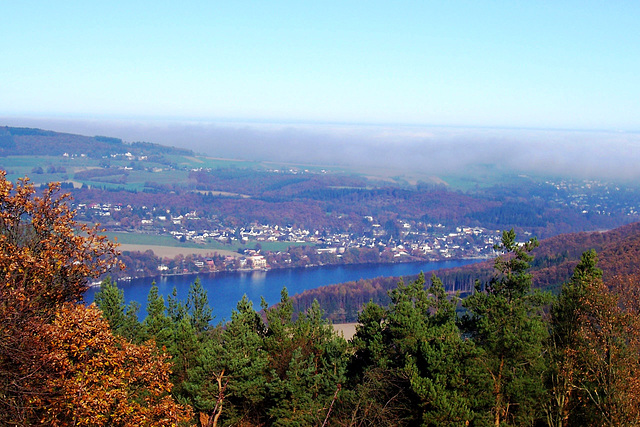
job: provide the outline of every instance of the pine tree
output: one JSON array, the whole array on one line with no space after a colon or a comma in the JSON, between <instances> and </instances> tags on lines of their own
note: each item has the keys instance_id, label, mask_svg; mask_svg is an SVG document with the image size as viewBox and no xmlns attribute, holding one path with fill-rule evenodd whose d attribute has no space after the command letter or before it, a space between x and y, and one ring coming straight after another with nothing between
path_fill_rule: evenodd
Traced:
<instances>
[{"instance_id":1,"label":"pine tree","mask_svg":"<svg viewBox=\"0 0 640 427\"><path fill-rule=\"evenodd\" d=\"M133 343L142 343L141 330L141 324L138 318L140 308L140 304L135 301L130 301L125 308L125 316L124 323L117 333Z\"/></svg>"},{"instance_id":2,"label":"pine tree","mask_svg":"<svg viewBox=\"0 0 640 427\"><path fill-rule=\"evenodd\" d=\"M185 317L187 316L187 311L186 306L183 302L178 299L177 294L177 289L174 285L174 287L171 294L167 296L166 301L166 313L169 318L173 324L177 324L179 322Z\"/></svg>"},{"instance_id":3,"label":"pine tree","mask_svg":"<svg viewBox=\"0 0 640 427\"><path fill-rule=\"evenodd\" d=\"M351 374L361 382L356 387L358 398L353 416L368 423L386 423L393 419L409 424L440 425L460 425L471 421L475 416L469 403L470 385L468 372L474 351L473 343L463 340L456 323L456 300L448 297L440 280L433 276L430 287L427 291L422 273L417 280L407 285L400 283L397 288L389 292L391 302L386 310L370 302L362 311L353 344L356 350L351 366Z\"/></svg>"},{"instance_id":4,"label":"pine tree","mask_svg":"<svg viewBox=\"0 0 640 427\"><path fill-rule=\"evenodd\" d=\"M210 333L215 336L200 344L195 364L187 370L188 378L182 385L184 392L188 397L195 411L200 414L201 423L204 427L216 424L223 411L227 416L227 408L230 404L226 399L226 389L229 382L229 377L225 370L225 361L221 359L222 349L222 336L224 332L220 327Z\"/></svg>"},{"instance_id":5,"label":"pine tree","mask_svg":"<svg viewBox=\"0 0 640 427\"><path fill-rule=\"evenodd\" d=\"M332 402L338 395L345 378L346 359L345 355L346 341L337 335L333 328L323 317L323 312L316 300L305 313L301 313L293 324L286 320L291 314L291 303L284 289L282 296L281 306L276 309L275 316L271 317L277 330L284 326L281 331L285 333L289 330L290 343L284 347L290 349L285 355L275 347L270 347L270 358L280 370L277 376L271 378L269 390L273 401L268 412L274 425L319 425L330 416ZM273 317L279 318L280 322Z\"/></svg>"},{"instance_id":6,"label":"pine tree","mask_svg":"<svg viewBox=\"0 0 640 427\"><path fill-rule=\"evenodd\" d=\"M153 282L147 298L147 316L142 323L142 330L141 334L144 340L154 339L159 349L165 348L170 345L172 339L171 318L166 315L167 309L165 305L164 298L160 295L157 285Z\"/></svg>"},{"instance_id":7,"label":"pine tree","mask_svg":"<svg viewBox=\"0 0 640 427\"><path fill-rule=\"evenodd\" d=\"M203 334L210 328L210 324L213 319L212 310L209 304L207 292L202 286L199 277L194 282L190 287L186 307L190 317L192 325L197 334Z\"/></svg>"},{"instance_id":8,"label":"pine tree","mask_svg":"<svg viewBox=\"0 0 640 427\"><path fill-rule=\"evenodd\" d=\"M132 342L140 342L140 325L138 318L139 304L133 300L125 306L124 294L123 290L118 287L116 282L111 280L109 276L101 284L100 290L95 294L94 301L103 314L103 316L108 322L113 333L123 337Z\"/></svg>"},{"instance_id":9,"label":"pine tree","mask_svg":"<svg viewBox=\"0 0 640 427\"><path fill-rule=\"evenodd\" d=\"M204 341L194 366L188 370L188 381L183 385L189 394L195 408L201 415L202 419L214 424L221 420L226 424L244 423L249 424L262 424L266 418L265 400L267 392L267 375L268 357L263 344L266 327L245 294L232 313L232 320L223 327L216 328L210 332L211 338Z\"/></svg>"},{"instance_id":10,"label":"pine tree","mask_svg":"<svg viewBox=\"0 0 640 427\"><path fill-rule=\"evenodd\" d=\"M407 360L404 369L409 377L412 391L418 396L423 411L422 418L423 425L441 426L450 425L461 425L469 423L475 417L468 399L474 387L469 374L470 362L475 353L475 348L471 342L463 340L457 325L456 300L448 298L442 282L434 275L428 294L427 310L422 317L422 335L419 342Z\"/></svg>"},{"instance_id":11,"label":"pine tree","mask_svg":"<svg viewBox=\"0 0 640 427\"><path fill-rule=\"evenodd\" d=\"M111 330L115 332L124 327L126 319L125 308L124 291L118 288L116 282L113 282L109 276L102 281L100 286L100 290L95 294L94 301L98 308L102 311L104 319L108 321Z\"/></svg>"},{"instance_id":12,"label":"pine tree","mask_svg":"<svg viewBox=\"0 0 640 427\"><path fill-rule=\"evenodd\" d=\"M574 402L577 362L575 352L580 343L578 334L580 327L581 318L587 294L596 282L601 281L602 271L597 268L597 253L592 250L582 254L581 260L577 266L570 281L564 285L557 300L552 306L550 326L549 373L549 385L550 399L546 409L547 413L548 424L560 427L568 425L571 412L574 412L574 418L578 418L575 409L578 402Z\"/></svg>"},{"instance_id":13,"label":"pine tree","mask_svg":"<svg viewBox=\"0 0 640 427\"><path fill-rule=\"evenodd\" d=\"M473 340L481 351L477 359L478 365L490 381L490 409L495 427L504 423L520 425L533 423L541 414L540 404L544 395L542 376L544 370L543 345L548 332L542 317L542 309L551 299L550 295L531 291L531 276L527 271L533 258L528 253L539 244L535 238L523 244L517 244L515 232L511 230L503 232L502 241L495 249L506 254L496 258L495 265L496 274L485 288L478 283L474 294L464 300L463 305L468 311L463 323L466 332Z\"/></svg>"}]
</instances>

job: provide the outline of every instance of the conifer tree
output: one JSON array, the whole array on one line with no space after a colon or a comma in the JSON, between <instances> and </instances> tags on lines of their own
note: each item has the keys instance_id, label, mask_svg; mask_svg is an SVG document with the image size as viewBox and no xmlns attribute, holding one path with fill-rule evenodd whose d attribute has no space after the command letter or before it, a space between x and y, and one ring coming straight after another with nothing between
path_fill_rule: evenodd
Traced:
<instances>
[{"instance_id":1,"label":"conifer tree","mask_svg":"<svg viewBox=\"0 0 640 427\"><path fill-rule=\"evenodd\" d=\"M221 358L223 328L218 328L210 333L215 336L201 344L194 365L187 370L188 378L182 385L185 393L188 397L195 412L199 414L203 425L215 425L222 414L227 415L230 404L226 399L226 389L229 382L229 377L225 371L225 363Z\"/></svg>"},{"instance_id":2,"label":"conifer tree","mask_svg":"<svg viewBox=\"0 0 640 427\"><path fill-rule=\"evenodd\" d=\"M267 372L268 358L263 346L266 327L258 314L254 310L251 302L245 295L232 313L232 320L223 328L216 328L212 333L212 339L205 341L198 356L196 366L188 370L189 378L184 387L190 394L196 410L208 420L222 420L226 424L242 423L257 424L264 422L266 415L264 402L267 391Z\"/></svg>"},{"instance_id":3,"label":"conifer tree","mask_svg":"<svg viewBox=\"0 0 640 427\"><path fill-rule=\"evenodd\" d=\"M580 344L579 334L581 317L584 311L585 299L588 293L593 290L595 283L601 281L602 271L596 267L598 261L596 251L592 250L582 254L581 260L576 267L570 281L564 285L557 300L552 306L550 327L549 372L549 384L550 399L546 409L548 424L560 427L569 425L570 413L574 412L572 419L579 417L575 409L578 403L575 397L575 387L577 363L575 352Z\"/></svg>"},{"instance_id":4,"label":"conifer tree","mask_svg":"<svg viewBox=\"0 0 640 427\"><path fill-rule=\"evenodd\" d=\"M295 348L295 344L293 338L293 330L294 326L293 315L293 305L288 295L286 287L281 290L281 297L280 301L276 306L269 308L265 300L262 299L261 305L266 317L268 328L265 335L264 342L265 349L269 356L269 366L273 376L279 378L284 377L288 368L289 361Z\"/></svg>"},{"instance_id":5,"label":"conifer tree","mask_svg":"<svg viewBox=\"0 0 640 427\"><path fill-rule=\"evenodd\" d=\"M190 317L192 325L197 334L203 334L210 328L210 324L213 319L212 310L209 304L207 293L203 287L198 277L190 287L186 307Z\"/></svg>"},{"instance_id":6,"label":"conifer tree","mask_svg":"<svg viewBox=\"0 0 640 427\"><path fill-rule=\"evenodd\" d=\"M386 311L383 307L370 301L363 308L358 317L358 323L356 326L356 333L353 338L352 345L356 350L349 364L350 376L358 380L362 379L365 371L373 366L378 366L384 368L390 365L391 361L387 349Z\"/></svg>"},{"instance_id":7,"label":"conifer tree","mask_svg":"<svg viewBox=\"0 0 640 427\"><path fill-rule=\"evenodd\" d=\"M400 283L397 288L389 292L391 302L386 310L370 302L362 312L353 343L356 349L351 371L362 383L356 386L358 396L355 417L373 423L388 423L393 418L409 424L440 425L460 425L471 421L475 416L469 403L469 394L473 392L468 373L474 350L472 343L464 341L456 323L456 300L449 299L440 280L433 276L430 287L427 291L422 273L417 280L407 285Z\"/></svg>"},{"instance_id":8,"label":"conifer tree","mask_svg":"<svg viewBox=\"0 0 640 427\"><path fill-rule=\"evenodd\" d=\"M291 342L289 354L283 355L274 347L271 359L276 361L277 366L287 366L283 374L272 378L270 391L276 397L269 413L275 425L320 425L327 417L333 400L337 395L345 378L346 357L345 357L346 341L337 335L333 328L323 317L323 312L315 299L311 306L305 313L301 313L291 328ZM288 298L280 314L290 312L290 302ZM283 300L287 292L283 292Z\"/></svg>"},{"instance_id":9,"label":"conifer tree","mask_svg":"<svg viewBox=\"0 0 640 427\"><path fill-rule=\"evenodd\" d=\"M183 302L178 299L177 294L177 288L174 286L172 293L167 296L166 301L166 313L170 320L172 324L176 324L182 320L183 318L187 316L187 311L186 306Z\"/></svg>"},{"instance_id":10,"label":"conifer tree","mask_svg":"<svg viewBox=\"0 0 640 427\"><path fill-rule=\"evenodd\" d=\"M102 282L100 286L100 290L94 295L94 301L98 308L102 311L104 319L107 320L112 331L116 331L124 326L126 318L125 311L125 303L123 290L119 289L116 283L112 281L110 277L106 277Z\"/></svg>"},{"instance_id":11,"label":"conifer tree","mask_svg":"<svg viewBox=\"0 0 640 427\"><path fill-rule=\"evenodd\" d=\"M141 324L138 317L140 309L140 304L135 301L131 301L126 305L124 324L116 333L122 336L131 342L136 343L142 343L141 334Z\"/></svg>"},{"instance_id":12,"label":"conifer tree","mask_svg":"<svg viewBox=\"0 0 640 427\"><path fill-rule=\"evenodd\" d=\"M513 230L503 232L501 243L495 249L505 254L495 260L496 274L484 289L480 283L476 283L476 292L464 300L463 305L468 311L463 323L466 332L473 340L481 351L477 359L478 366L490 382L489 394L486 398L493 420L493 424L497 427L505 423L518 425L533 424L539 416L545 388L541 377L544 370L543 345L548 332L542 317L542 309L551 299L550 295L531 291L531 276L527 271L533 258L528 253L539 244L535 238L520 245Z\"/></svg>"},{"instance_id":13,"label":"conifer tree","mask_svg":"<svg viewBox=\"0 0 640 427\"><path fill-rule=\"evenodd\" d=\"M123 290L118 287L116 282L107 277L101 284L100 289L95 295L94 300L97 306L102 312L104 317L109 323L111 329L114 334L122 336L131 342L139 342L140 326L138 319L139 304L133 300L125 306L124 294Z\"/></svg>"},{"instance_id":14,"label":"conifer tree","mask_svg":"<svg viewBox=\"0 0 640 427\"><path fill-rule=\"evenodd\" d=\"M159 293L157 285L153 282L147 298L147 315L142 324L142 335L145 340L155 339L157 347L161 349L170 345L172 337L171 324L171 318L166 314L167 308L163 297Z\"/></svg>"},{"instance_id":15,"label":"conifer tree","mask_svg":"<svg viewBox=\"0 0 640 427\"><path fill-rule=\"evenodd\" d=\"M423 412L422 417L423 425L439 426L468 424L475 417L470 399L475 386L469 372L471 359L476 353L472 342L463 340L457 325L456 304L457 300L448 298L442 282L434 276L428 292L427 308L418 326L422 332L419 341L406 359L404 370L409 377L412 391L417 395Z\"/></svg>"}]
</instances>

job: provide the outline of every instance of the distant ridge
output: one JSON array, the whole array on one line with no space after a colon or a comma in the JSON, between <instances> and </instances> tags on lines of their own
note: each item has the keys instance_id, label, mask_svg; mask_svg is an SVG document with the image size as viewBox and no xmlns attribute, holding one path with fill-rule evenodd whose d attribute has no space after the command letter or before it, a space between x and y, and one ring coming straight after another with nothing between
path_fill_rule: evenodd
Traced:
<instances>
[{"instance_id":1,"label":"distant ridge","mask_svg":"<svg viewBox=\"0 0 640 427\"><path fill-rule=\"evenodd\" d=\"M138 142L128 143L118 138L103 136L86 136L33 128L11 127L5 126L0 128L0 156L21 155L19 156L42 155L56 156L65 154L74 155L84 155L94 158L99 158L112 153L118 148L136 155L172 154L193 155L192 151L173 147L169 147L147 142Z\"/></svg>"},{"instance_id":2,"label":"distant ridge","mask_svg":"<svg viewBox=\"0 0 640 427\"><path fill-rule=\"evenodd\" d=\"M534 277L534 287L559 291L559 286L570 278L583 252L593 248L598 252L599 260L598 266L603 270L603 277L606 281L617 275L636 273L640 268L640 223L636 222L609 231L572 233L560 235L543 240L539 248L534 251L535 258L532 270Z\"/></svg>"}]
</instances>

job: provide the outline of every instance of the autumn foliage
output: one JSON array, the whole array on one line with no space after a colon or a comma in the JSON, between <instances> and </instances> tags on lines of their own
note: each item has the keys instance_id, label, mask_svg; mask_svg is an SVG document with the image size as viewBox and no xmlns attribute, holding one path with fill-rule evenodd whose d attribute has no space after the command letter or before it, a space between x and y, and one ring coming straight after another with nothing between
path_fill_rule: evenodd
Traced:
<instances>
[{"instance_id":1,"label":"autumn foliage","mask_svg":"<svg viewBox=\"0 0 640 427\"><path fill-rule=\"evenodd\" d=\"M47 368L46 374L38 383L51 392L35 397L29 401L33 414L47 425L110 426L175 426L184 415L184 410L174 402L170 395L171 387L169 380L170 365L167 356L159 354L155 346L131 344L122 338L114 336L97 308L66 303L57 313L53 322L45 326L41 337Z\"/></svg>"},{"instance_id":2,"label":"autumn foliage","mask_svg":"<svg viewBox=\"0 0 640 427\"><path fill-rule=\"evenodd\" d=\"M189 413L170 398L169 363L152 345L134 345L112 335L107 323L96 308L79 304L90 278L96 278L118 264L116 247L100 235L97 227L77 226L73 213L66 204L67 195L58 195L59 185L51 184L39 195L26 178L14 185L6 180L4 171L0 171L0 319L0 425L175 425Z\"/></svg>"}]
</instances>

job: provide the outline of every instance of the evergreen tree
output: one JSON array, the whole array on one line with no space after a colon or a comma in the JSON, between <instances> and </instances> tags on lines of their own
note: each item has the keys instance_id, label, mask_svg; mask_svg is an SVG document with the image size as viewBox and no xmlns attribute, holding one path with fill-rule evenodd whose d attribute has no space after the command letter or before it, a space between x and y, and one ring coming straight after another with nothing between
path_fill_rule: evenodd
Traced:
<instances>
[{"instance_id":1,"label":"evergreen tree","mask_svg":"<svg viewBox=\"0 0 640 427\"><path fill-rule=\"evenodd\" d=\"M267 372L268 358L263 346L263 342L266 328L263 321L253 308L252 304L245 295L232 313L232 320L223 328L217 328L211 332L211 339L204 342L197 358L196 366L188 370L188 380L184 388L190 393L195 409L202 414L204 420L222 420L225 424L262 424L266 418L266 410L264 403L267 392Z\"/></svg>"},{"instance_id":2,"label":"evergreen tree","mask_svg":"<svg viewBox=\"0 0 640 427\"><path fill-rule=\"evenodd\" d=\"M485 373L491 384L487 398L490 402L489 407L496 427L505 423L518 425L531 424L539 418L545 389L542 378L544 369L543 344L547 336L547 329L542 317L542 308L551 301L550 295L531 291L531 276L527 271L533 258L528 253L539 244L535 238L523 244L516 243L515 231L503 231L502 241L495 249L506 253L495 260L496 274L484 289L477 283L475 293L464 300L463 305L468 311L463 323L466 332L473 340L481 351L477 359L478 366Z\"/></svg>"},{"instance_id":3,"label":"evergreen tree","mask_svg":"<svg viewBox=\"0 0 640 427\"><path fill-rule=\"evenodd\" d=\"M94 295L94 302L102 312L104 319L108 322L110 327L113 332L120 330L124 325L126 320L125 309L124 291L118 287L115 281L112 281L110 277L106 277L102 282L100 286L100 290Z\"/></svg>"},{"instance_id":4,"label":"evergreen tree","mask_svg":"<svg viewBox=\"0 0 640 427\"><path fill-rule=\"evenodd\" d=\"M117 333L133 343L141 343L141 324L138 317L140 305L137 301L130 301L125 308L125 316L124 323Z\"/></svg>"},{"instance_id":5,"label":"evergreen tree","mask_svg":"<svg viewBox=\"0 0 640 427\"><path fill-rule=\"evenodd\" d=\"M291 352L284 357L276 348L271 349L276 353L271 353L272 359L277 361L277 366L286 366L285 374L272 378L270 390L275 398L274 403L268 413L274 421L274 425L320 425L330 414L331 405L345 379L346 358L345 357L346 341L337 335L333 328L323 317L323 312L316 300L309 309L300 315L291 328ZM278 313L283 320L290 311L290 303L284 290L282 297L285 303Z\"/></svg>"},{"instance_id":6,"label":"evergreen tree","mask_svg":"<svg viewBox=\"0 0 640 427\"><path fill-rule=\"evenodd\" d=\"M626 300L610 290L602 281L602 273L597 267L597 254L593 250L584 253L571 280L563 286L560 296L552 311L551 403L549 407L550 420L555 425L638 425L640 421L640 401L638 376L640 372L640 334L636 301L629 305Z\"/></svg>"},{"instance_id":7,"label":"evergreen tree","mask_svg":"<svg viewBox=\"0 0 640 427\"><path fill-rule=\"evenodd\" d=\"M418 396L422 411L422 419L423 425L439 426L468 424L475 417L469 400L475 385L469 372L471 359L475 353L475 349L471 341L463 341L457 325L456 299L449 299L441 281L434 276L428 292L429 297L418 327L421 335L419 340L406 358L404 370L409 377L412 391Z\"/></svg>"},{"instance_id":8,"label":"evergreen tree","mask_svg":"<svg viewBox=\"0 0 640 427\"><path fill-rule=\"evenodd\" d=\"M229 376L226 370L225 361L221 359L223 336L224 331L221 327L210 332L214 336L200 344L195 364L187 370L188 378L183 384L183 389L195 411L200 414L200 419L206 421L200 424L205 425L214 425L225 410L225 416L230 402L225 401L226 395L226 389L229 382Z\"/></svg>"},{"instance_id":9,"label":"evergreen tree","mask_svg":"<svg viewBox=\"0 0 640 427\"><path fill-rule=\"evenodd\" d=\"M352 345L356 351L349 365L350 377L359 381L368 369L373 366L377 366L385 368L392 362L387 351L388 343L386 325L386 310L382 307L370 301L363 308L358 317L358 323L356 326L356 333L353 338Z\"/></svg>"},{"instance_id":10,"label":"evergreen tree","mask_svg":"<svg viewBox=\"0 0 640 427\"><path fill-rule=\"evenodd\" d=\"M202 287L199 277L194 282L190 287L187 301L186 308L190 316L191 322L194 329L198 334L202 334L210 328L210 324L213 319L211 307L209 305L207 293L205 289Z\"/></svg>"},{"instance_id":11,"label":"evergreen tree","mask_svg":"<svg viewBox=\"0 0 640 427\"><path fill-rule=\"evenodd\" d=\"M572 420L579 417L575 408L578 402L574 400L577 362L575 352L580 343L578 333L580 328L581 314L584 310L585 298L593 284L601 280L602 271L597 268L597 255L594 249L583 253L581 260L575 269L571 280L563 286L557 301L553 304L551 312L550 330L549 369L549 385L550 399L546 408L548 424L560 427L569 425L570 412L573 412Z\"/></svg>"},{"instance_id":12,"label":"evergreen tree","mask_svg":"<svg viewBox=\"0 0 640 427\"><path fill-rule=\"evenodd\" d=\"M101 284L100 289L95 295L94 300L96 304L103 314L114 334L121 336L132 342L139 342L140 324L138 320L139 303L132 301L125 306L124 294L123 290L118 287L116 282L107 277Z\"/></svg>"},{"instance_id":13,"label":"evergreen tree","mask_svg":"<svg viewBox=\"0 0 640 427\"><path fill-rule=\"evenodd\" d=\"M177 289L174 285L174 287L171 294L167 296L166 303L166 313L169 318L173 324L179 323L183 318L187 316L187 311L186 306L183 302L178 299L177 294Z\"/></svg>"},{"instance_id":14,"label":"evergreen tree","mask_svg":"<svg viewBox=\"0 0 640 427\"><path fill-rule=\"evenodd\" d=\"M167 347L171 342L171 337L172 333L171 326L171 318L166 315L166 306L163 298L159 293L157 285L153 282L147 298L147 315L142 324L142 330L141 334L144 340L154 339L158 348Z\"/></svg>"},{"instance_id":15,"label":"evergreen tree","mask_svg":"<svg viewBox=\"0 0 640 427\"><path fill-rule=\"evenodd\" d=\"M433 276L430 289L425 290L425 279L422 273L417 280L409 285L399 284L397 288L389 292L391 303L386 310L370 302L362 312L353 343L356 349L350 372L361 382L356 387L358 398L353 416L369 423L386 423L393 419L408 424L441 425L460 425L472 421L475 416L469 404L469 395L473 389L468 372L474 349L472 343L463 340L456 323L456 300L449 299L440 280Z\"/></svg>"},{"instance_id":16,"label":"evergreen tree","mask_svg":"<svg viewBox=\"0 0 640 427\"><path fill-rule=\"evenodd\" d=\"M176 322L172 322L171 327L171 338L166 351L171 355L172 369L171 381L174 385L174 394L186 399L187 392L184 389L184 382L188 380L188 373L189 369L196 365L199 353L201 350L201 344L194 329L189 316L185 316Z\"/></svg>"},{"instance_id":17,"label":"evergreen tree","mask_svg":"<svg viewBox=\"0 0 640 427\"><path fill-rule=\"evenodd\" d=\"M261 307L265 313L268 327L264 340L264 345L269 357L269 365L273 376L284 377L288 368L289 361L295 348L293 337L293 330L294 326L293 317L293 305L288 295L286 287L281 290L281 298L280 303L273 307L269 308L266 301L262 300Z\"/></svg>"},{"instance_id":18,"label":"evergreen tree","mask_svg":"<svg viewBox=\"0 0 640 427\"><path fill-rule=\"evenodd\" d=\"M172 369L171 380L175 386L173 394L184 400L189 398L190 392L186 383L189 377L189 370L197 366L199 355L203 348L203 342L207 339L204 333L208 326L211 310L208 306L206 292L202 288L198 279L195 284L191 286L187 303L180 300L177 295L177 290L174 286L171 294L167 296L166 305L163 298L158 293L158 288L154 284L149 292L147 310L148 314L143 323L144 339L155 339L157 346L164 349L171 357ZM193 312L198 317L198 321L194 323ZM202 330L197 331L195 327L197 323Z\"/></svg>"}]
</instances>

